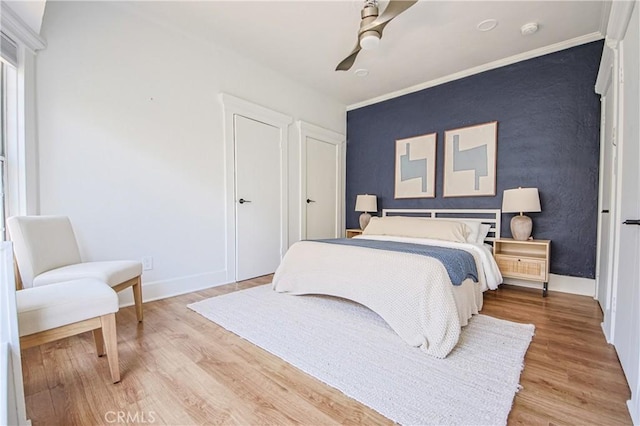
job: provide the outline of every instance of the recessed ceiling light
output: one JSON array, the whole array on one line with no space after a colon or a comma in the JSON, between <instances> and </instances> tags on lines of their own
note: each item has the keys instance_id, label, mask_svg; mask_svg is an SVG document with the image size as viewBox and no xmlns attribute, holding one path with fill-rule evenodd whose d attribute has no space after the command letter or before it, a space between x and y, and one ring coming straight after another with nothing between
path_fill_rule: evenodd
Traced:
<instances>
[{"instance_id":1,"label":"recessed ceiling light","mask_svg":"<svg viewBox=\"0 0 640 426\"><path fill-rule=\"evenodd\" d=\"M497 20L492 18L493 19L487 19L481 22L477 25L477 29L480 31L484 32L489 31L493 29L497 26L498 22Z\"/></svg>"},{"instance_id":2,"label":"recessed ceiling light","mask_svg":"<svg viewBox=\"0 0 640 426\"><path fill-rule=\"evenodd\" d=\"M359 77L364 77L368 75L369 73L370 72L366 69L359 68L361 69L356 69L354 72L355 75Z\"/></svg>"},{"instance_id":3,"label":"recessed ceiling light","mask_svg":"<svg viewBox=\"0 0 640 426\"><path fill-rule=\"evenodd\" d=\"M524 36L534 34L538 29L538 24L534 22L529 23L525 24L521 27L521 34Z\"/></svg>"}]
</instances>

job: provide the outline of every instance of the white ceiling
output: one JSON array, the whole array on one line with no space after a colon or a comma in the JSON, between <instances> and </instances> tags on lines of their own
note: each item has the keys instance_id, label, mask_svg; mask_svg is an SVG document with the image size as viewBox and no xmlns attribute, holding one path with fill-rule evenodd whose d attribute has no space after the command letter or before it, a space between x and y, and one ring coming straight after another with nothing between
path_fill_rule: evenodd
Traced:
<instances>
[{"instance_id":1,"label":"white ceiling","mask_svg":"<svg viewBox=\"0 0 640 426\"><path fill-rule=\"evenodd\" d=\"M435 1L422 0L392 21L386 28L378 50L362 51L350 71L337 73L334 68L355 46L362 4L360 0L326 1L199 1L177 2L139 2L134 5L149 17L170 22L181 29L218 45L226 46L352 107L390 96L395 93L428 86L427 82L442 81L454 74L463 75L471 73L471 69L487 69L527 57L535 56L601 38L605 28L611 3L599 1ZM476 29L478 23L489 18L498 19L498 26L490 32L481 32ZM539 32L525 37L520 34L520 27L527 22L539 23ZM368 77L356 77L352 71L363 67L369 71ZM382 13L386 0L379 5Z\"/></svg>"},{"instance_id":2,"label":"white ceiling","mask_svg":"<svg viewBox=\"0 0 640 426\"><path fill-rule=\"evenodd\" d=\"M45 9L46 0L31 0L27 1L11 0L4 0L1 2L8 6L12 11L20 17L34 33L39 34Z\"/></svg>"}]
</instances>

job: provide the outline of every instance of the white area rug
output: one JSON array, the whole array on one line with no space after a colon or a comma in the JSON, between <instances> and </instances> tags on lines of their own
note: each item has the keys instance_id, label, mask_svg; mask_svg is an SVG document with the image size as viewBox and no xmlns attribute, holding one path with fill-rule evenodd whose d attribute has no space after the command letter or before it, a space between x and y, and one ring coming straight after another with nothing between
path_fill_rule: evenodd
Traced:
<instances>
[{"instance_id":1,"label":"white area rug","mask_svg":"<svg viewBox=\"0 0 640 426\"><path fill-rule=\"evenodd\" d=\"M376 314L363 306L344 300L319 296L294 296L274 292L269 284L208 299L187 306L205 317L375 410L397 423L411 425L435 424L480 425L505 424L516 392L525 354L534 333L534 326L510 322L482 315L475 316L463 330L459 343L446 359L436 359L408 345Z\"/></svg>"}]
</instances>

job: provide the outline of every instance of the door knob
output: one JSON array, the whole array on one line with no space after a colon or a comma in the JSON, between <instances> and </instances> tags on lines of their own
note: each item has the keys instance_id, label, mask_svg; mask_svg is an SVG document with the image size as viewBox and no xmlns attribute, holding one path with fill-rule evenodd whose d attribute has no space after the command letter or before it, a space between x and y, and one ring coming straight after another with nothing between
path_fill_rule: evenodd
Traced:
<instances>
[{"instance_id":1,"label":"door knob","mask_svg":"<svg viewBox=\"0 0 640 426\"><path fill-rule=\"evenodd\" d=\"M241 204L248 203L252 202L250 200L246 200L242 198L241 199L240 198L238 202Z\"/></svg>"},{"instance_id":2,"label":"door knob","mask_svg":"<svg viewBox=\"0 0 640 426\"><path fill-rule=\"evenodd\" d=\"M306 202L307 204L317 202L314 200L312 200L308 198L307 197Z\"/></svg>"},{"instance_id":3,"label":"door knob","mask_svg":"<svg viewBox=\"0 0 640 426\"><path fill-rule=\"evenodd\" d=\"M640 220L638 219L634 220L625 220L623 223L623 224L628 225L640 225Z\"/></svg>"}]
</instances>

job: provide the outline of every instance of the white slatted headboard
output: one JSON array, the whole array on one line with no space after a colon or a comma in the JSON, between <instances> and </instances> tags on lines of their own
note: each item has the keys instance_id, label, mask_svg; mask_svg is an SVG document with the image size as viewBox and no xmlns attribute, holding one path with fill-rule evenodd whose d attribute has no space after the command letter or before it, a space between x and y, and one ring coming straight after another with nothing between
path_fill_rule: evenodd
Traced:
<instances>
[{"instance_id":1,"label":"white slatted headboard","mask_svg":"<svg viewBox=\"0 0 640 426\"><path fill-rule=\"evenodd\" d=\"M382 209L382 217L391 216L402 216L438 218L452 220L457 220L476 221L482 223L491 225L490 231L484 242L492 242L500 238L501 220L501 209Z\"/></svg>"}]
</instances>

